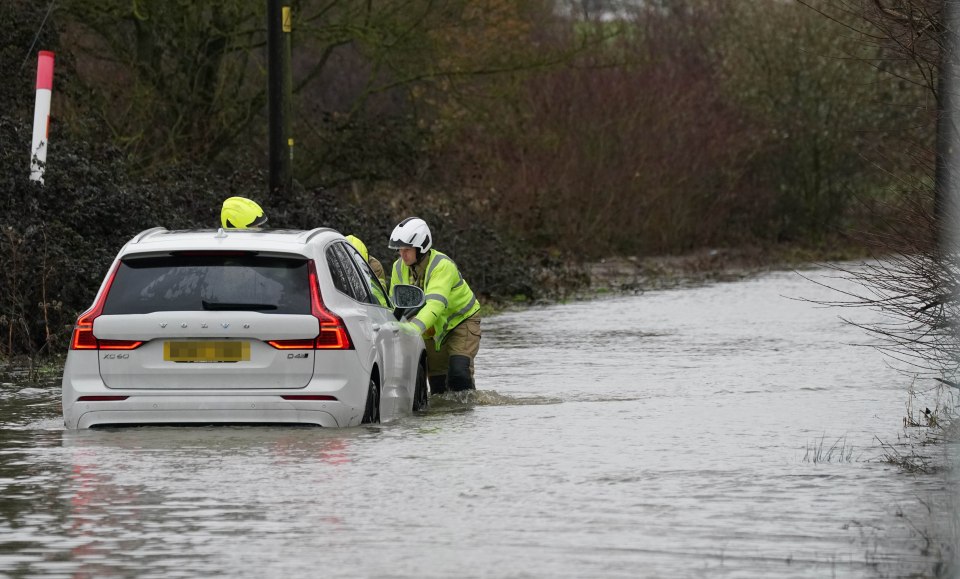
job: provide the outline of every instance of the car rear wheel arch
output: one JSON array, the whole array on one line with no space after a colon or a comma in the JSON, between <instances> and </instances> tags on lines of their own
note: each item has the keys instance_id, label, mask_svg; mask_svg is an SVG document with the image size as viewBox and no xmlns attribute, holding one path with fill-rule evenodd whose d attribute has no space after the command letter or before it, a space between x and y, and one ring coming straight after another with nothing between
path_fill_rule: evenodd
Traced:
<instances>
[{"instance_id":1,"label":"car rear wheel arch","mask_svg":"<svg viewBox=\"0 0 960 579\"><path fill-rule=\"evenodd\" d=\"M380 423L380 407L381 383L378 366L374 365L369 380L366 398L365 399L364 412L361 420L361 424Z\"/></svg>"},{"instance_id":2,"label":"car rear wheel arch","mask_svg":"<svg viewBox=\"0 0 960 579\"><path fill-rule=\"evenodd\" d=\"M417 373L415 379L412 410L415 412L427 410L429 403L429 393L427 383L428 370L426 352L421 352L417 368Z\"/></svg>"}]
</instances>

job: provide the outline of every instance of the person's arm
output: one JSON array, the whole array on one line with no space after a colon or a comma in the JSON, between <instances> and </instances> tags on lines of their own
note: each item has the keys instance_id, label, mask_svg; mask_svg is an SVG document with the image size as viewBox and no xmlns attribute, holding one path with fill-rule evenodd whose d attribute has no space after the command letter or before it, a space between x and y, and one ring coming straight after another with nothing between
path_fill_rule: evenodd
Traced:
<instances>
[{"instance_id":1,"label":"person's arm","mask_svg":"<svg viewBox=\"0 0 960 579\"><path fill-rule=\"evenodd\" d=\"M388 289L388 294L392 297L395 286L401 283L402 276L399 273L399 268L403 266L399 265L402 263L400 259L397 259L392 266L391 270L392 274L390 279L390 283Z\"/></svg>"},{"instance_id":2,"label":"person's arm","mask_svg":"<svg viewBox=\"0 0 960 579\"><path fill-rule=\"evenodd\" d=\"M411 321L421 327L421 331L425 332L429 329L433 329L437 322L441 317L448 304L453 285L459 279L456 270L456 266L448 259L443 259L436 267L428 279L428 285L424 288L425 298L425 304Z\"/></svg>"},{"instance_id":3,"label":"person's arm","mask_svg":"<svg viewBox=\"0 0 960 579\"><path fill-rule=\"evenodd\" d=\"M375 275L379 280L384 287L387 288L385 272L381 263L377 259L372 256L370 256L368 260L368 264Z\"/></svg>"}]
</instances>

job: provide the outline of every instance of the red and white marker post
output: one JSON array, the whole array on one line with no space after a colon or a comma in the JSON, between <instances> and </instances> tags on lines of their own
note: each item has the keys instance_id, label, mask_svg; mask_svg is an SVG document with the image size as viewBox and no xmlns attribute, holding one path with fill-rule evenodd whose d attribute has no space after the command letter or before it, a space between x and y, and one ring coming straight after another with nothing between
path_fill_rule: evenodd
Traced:
<instances>
[{"instance_id":1,"label":"red and white marker post","mask_svg":"<svg viewBox=\"0 0 960 579\"><path fill-rule=\"evenodd\" d=\"M43 183L43 176L44 170L43 165L46 161L53 77L54 63L54 53L50 51L39 51L38 58L35 110L31 151L31 170L30 179Z\"/></svg>"}]
</instances>

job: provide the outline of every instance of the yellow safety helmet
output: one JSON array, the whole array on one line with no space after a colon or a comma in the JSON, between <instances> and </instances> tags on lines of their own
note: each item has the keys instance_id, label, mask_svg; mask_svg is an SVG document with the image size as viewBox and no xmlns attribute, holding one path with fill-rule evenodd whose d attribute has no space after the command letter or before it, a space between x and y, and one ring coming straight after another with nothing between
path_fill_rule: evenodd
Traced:
<instances>
[{"instance_id":1,"label":"yellow safety helmet","mask_svg":"<svg viewBox=\"0 0 960 579\"><path fill-rule=\"evenodd\" d=\"M249 199L242 197L230 197L224 201L221 212L221 222L223 228L235 228L240 229L261 227L267 222L267 218L261 207L255 202Z\"/></svg>"},{"instance_id":2,"label":"yellow safety helmet","mask_svg":"<svg viewBox=\"0 0 960 579\"><path fill-rule=\"evenodd\" d=\"M369 253L367 248L363 242L356 237L352 235L347 235L346 239L361 255L365 261L369 261Z\"/></svg>"}]
</instances>

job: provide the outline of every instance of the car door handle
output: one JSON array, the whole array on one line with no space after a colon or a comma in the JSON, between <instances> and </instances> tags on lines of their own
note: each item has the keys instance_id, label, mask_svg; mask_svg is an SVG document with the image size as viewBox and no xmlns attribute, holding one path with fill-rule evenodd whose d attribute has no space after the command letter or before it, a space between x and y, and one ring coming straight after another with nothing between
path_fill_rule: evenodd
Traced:
<instances>
[{"instance_id":1,"label":"car door handle","mask_svg":"<svg viewBox=\"0 0 960 579\"><path fill-rule=\"evenodd\" d=\"M373 324L371 327L374 332L379 332L382 328L382 326L378 324Z\"/></svg>"}]
</instances>

